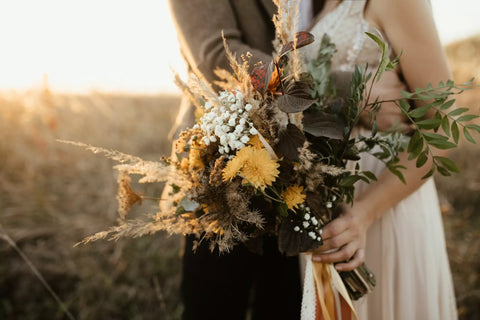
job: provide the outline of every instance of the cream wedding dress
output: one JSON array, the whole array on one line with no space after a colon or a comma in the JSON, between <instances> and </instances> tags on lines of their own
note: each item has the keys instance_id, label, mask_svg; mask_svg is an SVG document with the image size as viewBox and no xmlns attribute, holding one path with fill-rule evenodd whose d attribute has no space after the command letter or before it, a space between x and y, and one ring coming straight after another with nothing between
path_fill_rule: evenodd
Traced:
<instances>
[{"instance_id":1,"label":"cream wedding dress","mask_svg":"<svg viewBox=\"0 0 480 320\"><path fill-rule=\"evenodd\" d=\"M354 303L359 320L446 320L456 319L457 315L451 275L445 245L443 228L436 190L433 179L429 179L421 188L389 210L368 229L365 262L375 275L377 284L373 292ZM327 32L336 45L337 51L332 60L332 71L352 71L355 65L363 66L367 63L374 67L378 65L380 52L376 44L366 36L365 32L377 33L376 29L367 22L363 15L366 0L342 1L335 9L334 9L314 24L310 31L316 38L315 42L305 48L307 59L316 57L322 35ZM385 166L373 157L365 154L360 161L361 170L371 170L378 176ZM359 194L368 186L359 184L356 189Z\"/></svg>"}]
</instances>

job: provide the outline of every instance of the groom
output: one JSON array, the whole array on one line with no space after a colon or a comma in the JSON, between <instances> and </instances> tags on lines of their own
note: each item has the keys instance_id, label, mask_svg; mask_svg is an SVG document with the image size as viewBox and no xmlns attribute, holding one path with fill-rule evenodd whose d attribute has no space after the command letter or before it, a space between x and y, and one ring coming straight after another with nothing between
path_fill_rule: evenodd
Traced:
<instances>
[{"instance_id":1,"label":"groom","mask_svg":"<svg viewBox=\"0 0 480 320\"><path fill-rule=\"evenodd\" d=\"M278 252L276 238L263 237L263 255L253 253L243 245L238 245L229 253L220 255L218 251L210 252L207 241L202 242L194 253L192 249L195 236L187 236L183 261L181 293L184 305L183 319L245 319L250 309L252 319L296 319L300 318L301 293L300 274L298 257L285 257ZM274 26L271 19L277 8L271 0L170 0L170 6L177 28L181 49L190 69L199 72L211 83L216 79L213 70L218 67L229 70L229 64L225 55L221 33L223 31L229 47L238 57L249 52L253 55L249 64L253 65L259 61L268 64L272 58L274 33ZM183 97L173 136L177 136L181 130L194 124L193 110L187 97Z\"/></svg>"}]
</instances>

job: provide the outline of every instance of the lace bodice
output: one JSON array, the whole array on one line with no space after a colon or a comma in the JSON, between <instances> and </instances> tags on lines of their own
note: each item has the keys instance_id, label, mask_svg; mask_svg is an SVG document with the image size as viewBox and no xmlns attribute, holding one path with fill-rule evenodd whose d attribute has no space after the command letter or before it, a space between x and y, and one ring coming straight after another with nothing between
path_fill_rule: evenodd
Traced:
<instances>
[{"instance_id":1,"label":"lace bodice","mask_svg":"<svg viewBox=\"0 0 480 320\"><path fill-rule=\"evenodd\" d=\"M344 0L334 9L323 16L320 20L315 22L311 28L310 32L314 35L317 40L312 44L305 48L305 54L307 59L312 59L316 57L321 41L322 36L327 33L336 46L337 50L332 59L332 70L347 71L353 70L355 65L364 66L367 62L370 67L377 68L381 54L377 44L365 35L365 31L375 34L379 34L379 31L364 18L364 9L366 4L366 0Z\"/></svg>"}]
</instances>

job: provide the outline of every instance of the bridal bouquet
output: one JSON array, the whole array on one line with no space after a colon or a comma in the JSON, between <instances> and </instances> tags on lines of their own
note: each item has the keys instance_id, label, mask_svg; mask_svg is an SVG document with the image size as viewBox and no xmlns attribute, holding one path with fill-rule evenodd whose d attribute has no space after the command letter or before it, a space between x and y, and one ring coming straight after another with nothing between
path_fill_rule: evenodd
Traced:
<instances>
[{"instance_id":1,"label":"bridal bouquet","mask_svg":"<svg viewBox=\"0 0 480 320\"><path fill-rule=\"evenodd\" d=\"M369 73L366 66L357 66L352 74L330 74L330 62L336 48L325 35L322 39L317 58L305 63L301 58L301 48L314 42L313 36L306 32L279 32L280 24L276 23L280 43L276 56L269 64L249 66L249 56L237 57L224 45L234 73L216 69L219 81L214 84L219 91L212 89L212 85L193 75L187 84L177 77L176 82L197 108L197 120L193 127L183 131L175 143L173 156L154 163L117 152L86 146L95 152L103 152L122 163L115 167L119 172L119 212L121 217L119 225L85 239L83 243L102 238L117 239L122 236L140 236L163 230L172 233L198 235L198 241L209 241L212 248L224 253L239 243L246 243L254 250L260 248L261 235L270 234L278 236L279 250L289 256L310 251L322 245L321 228L340 213L342 206L353 204L355 183L360 180L369 183L377 179L372 172L362 170L357 163L362 153L369 153L385 163L387 168L403 181L402 168L398 159L399 152L407 151L421 168L432 155L432 148L447 149L456 147L461 127L467 140L474 142L470 131L480 132L480 126L464 123L479 116L467 114L465 108L453 109L452 95L469 88L470 82L459 86L451 81L411 92L402 92L403 98L394 101L414 130L409 137L394 128L387 133L378 133L376 127L376 116L383 101L368 102L372 86L367 86L368 81L374 85L383 73L396 67L397 59L390 60L386 43L373 34L366 34L381 48L380 65L374 73ZM130 207L144 198L130 187L130 175L143 175L139 182L166 183L166 191L160 202L161 211L146 221L132 221L125 218ZM374 276L364 265L351 272L341 272L342 281L351 298L356 299L371 290L375 284ZM437 171L444 176L459 170L449 158L434 156L432 166L425 178ZM354 133L363 112L370 113L371 135L363 136ZM414 100L425 101L424 107L412 108L409 103ZM427 113L435 116L426 118Z\"/></svg>"}]
</instances>

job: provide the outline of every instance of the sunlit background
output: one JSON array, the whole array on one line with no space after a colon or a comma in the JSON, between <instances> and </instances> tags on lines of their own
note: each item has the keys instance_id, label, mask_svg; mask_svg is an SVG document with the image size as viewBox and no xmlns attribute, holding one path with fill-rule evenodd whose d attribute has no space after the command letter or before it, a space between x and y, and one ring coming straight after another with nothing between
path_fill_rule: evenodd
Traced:
<instances>
[{"instance_id":1,"label":"sunlit background","mask_svg":"<svg viewBox=\"0 0 480 320\"><path fill-rule=\"evenodd\" d=\"M51 88L55 91L68 92L87 92L93 90L105 91L145 93L156 93L176 90L172 80L170 68L183 71L184 67L179 53L174 29L166 0L139 0L135 1L117 0L85 0L81 1L65 0L17 0L0 2L0 88L11 88L22 89L41 85L46 73ZM445 44L480 32L480 0L431 0L441 39Z\"/></svg>"}]
</instances>

